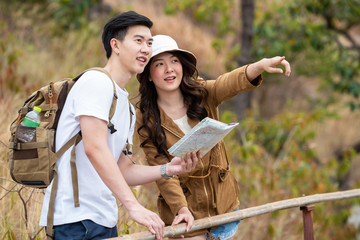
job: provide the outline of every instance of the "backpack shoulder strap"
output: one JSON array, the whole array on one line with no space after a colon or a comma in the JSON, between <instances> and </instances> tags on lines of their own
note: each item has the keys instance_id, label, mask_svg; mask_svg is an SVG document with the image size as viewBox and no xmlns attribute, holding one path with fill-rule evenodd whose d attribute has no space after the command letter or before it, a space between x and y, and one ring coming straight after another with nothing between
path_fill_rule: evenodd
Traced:
<instances>
[{"instance_id":1,"label":"backpack shoulder strap","mask_svg":"<svg viewBox=\"0 0 360 240\"><path fill-rule=\"evenodd\" d=\"M129 142L129 139L127 138L125 147L124 148L122 152L124 153L124 155L128 156L130 160L131 160L134 165L135 163L132 157L130 158L131 154L132 156L131 146ZM133 105L132 105L129 100L129 105L130 119L130 123L129 128L131 131L132 123L133 119L134 111Z\"/></svg>"},{"instance_id":2,"label":"backpack shoulder strap","mask_svg":"<svg viewBox=\"0 0 360 240\"><path fill-rule=\"evenodd\" d=\"M112 81L114 94L113 93L113 98L109 113L109 120L108 127L110 130L111 134L115 133L117 131L114 126L114 125L111 121L111 120L114 115L116 109L117 101L118 98L116 88L115 83L108 71L107 71L103 68L98 67L94 67L89 69L88 69L74 78L75 81L83 75L81 74L83 74L88 71L93 70L101 72L107 75L110 79Z\"/></svg>"}]
</instances>

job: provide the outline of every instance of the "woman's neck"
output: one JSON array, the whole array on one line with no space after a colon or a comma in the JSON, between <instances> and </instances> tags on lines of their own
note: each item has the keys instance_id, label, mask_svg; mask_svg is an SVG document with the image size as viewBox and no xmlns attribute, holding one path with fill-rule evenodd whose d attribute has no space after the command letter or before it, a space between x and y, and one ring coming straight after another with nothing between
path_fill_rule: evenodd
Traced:
<instances>
[{"instance_id":1,"label":"woman's neck","mask_svg":"<svg viewBox=\"0 0 360 240\"><path fill-rule=\"evenodd\" d=\"M159 95L158 94L158 98L157 102L159 107L162 108L167 115L174 120L178 119L182 117L186 114L187 110L187 108L184 103L184 99L182 94L181 91L177 91L170 94L167 94L163 96Z\"/></svg>"}]
</instances>

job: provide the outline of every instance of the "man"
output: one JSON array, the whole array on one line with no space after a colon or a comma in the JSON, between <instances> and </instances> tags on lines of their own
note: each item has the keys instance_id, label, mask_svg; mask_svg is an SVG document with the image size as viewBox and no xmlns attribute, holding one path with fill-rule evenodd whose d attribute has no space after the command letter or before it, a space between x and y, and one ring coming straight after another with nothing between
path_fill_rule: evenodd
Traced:
<instances>
[{"instance_id":1,"label":"man","mask_svg":"<svg viewBox=\"0 0 360 240\"><path fill-rule=\"evenodd\" d=\"M121 202L133 220L147 227L149 231L156 235L156 239L161 239L164 231L164 224L158 215L146 209L137 201L129 187L146 183L173 175L189 172L195 167L199 156L194 153L188 153L186 159L174 158L169 164L162 166L145 166L133 164L131 160L131 155L127 155L122 151L128 140L131 144L134 124L130 123L130 116L128 96L125 86L135 74L141 73L151 56L152 36L150 30L152 22L146 17L132 11L121 14L113 18L105 25L102 38L108 60L104 69L110 74L111 80L106 74L99 71L92 70L84 73L70 91L60 118L56 136L57 150L74 135L81 130L82 140L76 147L76 164L77 168L80 206L75 206L71 179L70 159L71 149L66 152L57 162L59 180L56 194L54 212L54 239L103 239L117 236L116 226L118 213L115 197ZM40 220L40 225L47 226L47 216L52 184L46 189ZM114 94L114 88L111 79L116 83L117 103L115 114L111 120L117 131L113 133L108 129L109 112Z\"/></svg>"}]
</instances>

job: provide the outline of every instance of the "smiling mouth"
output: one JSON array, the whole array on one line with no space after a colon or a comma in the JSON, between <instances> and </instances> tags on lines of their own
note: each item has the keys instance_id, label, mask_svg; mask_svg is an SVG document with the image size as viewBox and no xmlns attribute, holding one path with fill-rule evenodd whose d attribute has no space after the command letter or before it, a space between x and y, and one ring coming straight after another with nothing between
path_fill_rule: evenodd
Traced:
<instances>
[{"instance_id":1,"label":"smiling mouth","mask_svg":"<svg viewBox=\"0 0 360 240\"><path fill-rule=\"evenodd\" d=\"M170 81L175 80L176 77L174 76L170 77L168 77L163 80L167 81Z\"/></svg>"},{"instance_id":2,"label":"smiling mouth","mask_svg":"<svg viewBox=\"0 0 360 240\"><path fill-rule=\"evenodd\" d=\"M144 63L146 63L147 59L148 58L143 57L140 57L136 58L136 59Z\"/></svg>"}]
</instances>

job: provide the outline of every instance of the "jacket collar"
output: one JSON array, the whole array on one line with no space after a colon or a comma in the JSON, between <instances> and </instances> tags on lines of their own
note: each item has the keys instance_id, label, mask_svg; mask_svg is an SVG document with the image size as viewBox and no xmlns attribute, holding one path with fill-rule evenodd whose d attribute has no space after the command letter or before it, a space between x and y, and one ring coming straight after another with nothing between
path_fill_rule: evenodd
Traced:
<instances>
[{"instance_id":1,"label":"jacket collar","mask_svg":"<svg viewBox=\"0 0 360 240\"><path fill-rule=\"evenodd\" d=\"M180 139L181 138L185 135L175 122L165 113L162 108L158 106L160 113L161 126L167 131L176 136ZM188 122L191 127L193 128L199 121L192 119L188 118Z\"/></svg>"}]
</instances>

